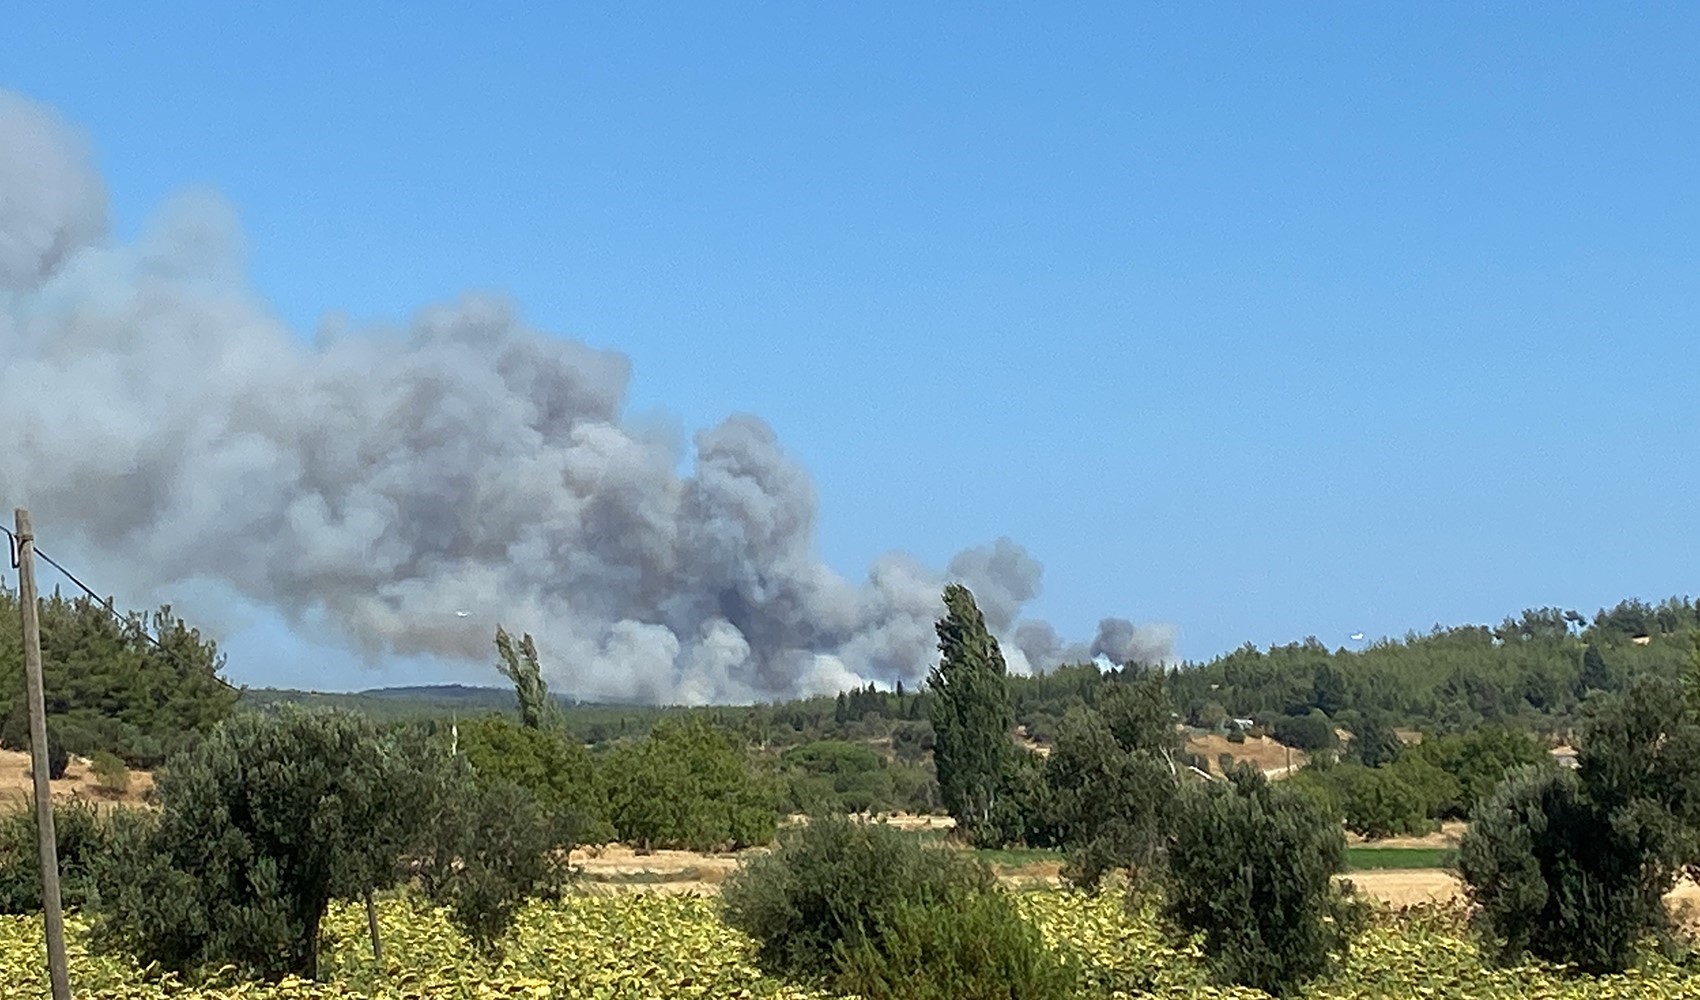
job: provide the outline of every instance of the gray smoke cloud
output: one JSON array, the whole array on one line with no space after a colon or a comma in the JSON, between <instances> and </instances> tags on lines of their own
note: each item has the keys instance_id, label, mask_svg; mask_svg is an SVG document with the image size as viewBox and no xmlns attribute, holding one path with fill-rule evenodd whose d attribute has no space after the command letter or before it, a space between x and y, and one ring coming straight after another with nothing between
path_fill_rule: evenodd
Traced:
<instances>
[{"instance_id":1,"label":"gray smoke cloud","mask_svg":"<svg viewBox=\"0 0 1700 1000\"><path fill-rule=\"evenodd\" d=\"M423 311L405 328L326 332L305 346L246 288L233 214L213 197L180 199L136 246L105 243L105 194L80 138L43 107L0 91L0 417L0 495L51 512L52 522L150 596L205 580L319 628L368 656L421 654L488 662L493 622L535 634L554 688L584 697L699 703L838 691L852 684L919 680L936 658L933 625L946 579L970 586L1018 672L1094 655L1168 658L1168 633L1109 621L1091 646L1062 644L1047 624L1021 620L1022 607L1039 593L1041 565L1009 539L960 553L942 574L898 553L879 559L856 585L824 566L815 550L817 504L813 484L760 419L740 414L696 434L689 453L670 435L624 417L629 360L527 327L505 301L474 297Z\"/></svg>"}]
</instances>

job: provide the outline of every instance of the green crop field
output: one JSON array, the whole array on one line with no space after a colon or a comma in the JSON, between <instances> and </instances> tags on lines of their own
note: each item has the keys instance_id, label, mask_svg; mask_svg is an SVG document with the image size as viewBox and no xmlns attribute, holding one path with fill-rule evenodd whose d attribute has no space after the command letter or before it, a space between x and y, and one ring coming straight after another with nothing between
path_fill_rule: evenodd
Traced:
<instances>
[{"instance_id":1,"label":"green crop field","mask_svg":"<svg viewBox=\"0 0 1700 1000\"><path fill-rule=\"evenodd\" d=\"M1451 866L1454 851L1443 848L1395 848L1360 846L1347 847L1347 870L1358 871L1392 869L1420 869L1445 868Z\"/></svg>"},{"instance_id":2,"label":"green crop field","mask_svg":"<svg viewBox=\"0 0 1700 1000\"><path fill-rule=\"evenodd\" d=\"M327 950L321 983L290 981L272 985L207 983L195 988L147 974L120 957L88 954L85 921L71 917L72 973L77 996L112 998L404 998L586 997L590 998L819 997L825 995L766 977L750 963L750 942L718 920L713 898L653 893L578 896L528 909L499 957L484 957L469 947L437 912L394 898L380 904L387 967L376 968L368 951L363 913L354 907L335 906L326 922ZM1347 971L1305 993L1314 998L1638 998L1700 997L1700 973L1688 972L1654 957L1635 975L1573 980L1547 968L1485 969L1453 909L1382 916L1357 942ZM1126 914L1118 894L1109 891L1096 899L1069 892L1039 891L1020 895L1023 911L1042 926L1051 944L1077 963L1082 997L1262 997L1254 991L1212 988L1204 980L1196 951L1167 945L1149 916ZM39 919L0 917L0 997L47 998Z\"/></svg>"}]
</instances>

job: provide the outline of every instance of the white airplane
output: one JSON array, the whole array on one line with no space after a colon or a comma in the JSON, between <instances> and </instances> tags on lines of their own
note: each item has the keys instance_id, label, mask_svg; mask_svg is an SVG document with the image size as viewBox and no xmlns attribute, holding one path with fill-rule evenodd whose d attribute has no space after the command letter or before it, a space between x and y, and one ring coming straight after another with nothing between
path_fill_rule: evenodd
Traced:
<instances>
[{"instance_id":1,"label":"white airplane","mask_svg":"<svg viewBox=\"0 0 1700 1000\"><path fill-rule=\"evenodd\" d=\"M464 610L455 611L455 615L460 618L464 618L469 617L470 613L471 612Z\"/></svg>"},{"instance_id":2,"label":"white airplane","mask_svg":"<svg viewBox=\"0 0 1700 1000\"><path fill-rule=\"evenodd\" d=\"M1349 638L1354 641L1362 641L1366 635L1362 631L1350 634Z\"/></svg>"}]
</instances>

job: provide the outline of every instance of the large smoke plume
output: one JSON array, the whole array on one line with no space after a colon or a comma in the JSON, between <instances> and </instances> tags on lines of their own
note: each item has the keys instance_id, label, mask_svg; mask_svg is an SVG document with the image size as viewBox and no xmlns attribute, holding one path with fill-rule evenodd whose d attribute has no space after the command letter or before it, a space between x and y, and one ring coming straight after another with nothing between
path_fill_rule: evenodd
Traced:
<instances>
[{"instance_id":1,"label":"large smoke plume","mask_svg":"<svg viewBox=\"0 0 1700 1000\"><path fill-rule=\"evenodd\" d=\"M243 284L235 227L219 203L205 198L176 204L137 246L105 241L105 194L78 138L43 107L0 91L0 499L36 506L106 568L122 566L132 586L157 596L181 581L212 581L298 621L320 621L360 651L487 660L493 621L536 634L556 688L580 695L694 703L832 691L870 679L915 681L931 665L942 582L959 578L973 589L1016 671L1102 655L1114 660L1167 658L1169 634L1107 619L1093 644L1066 645L1047 624L1020 619L1039 587L1040 564L1008 539L960 553L942 574L899 554L880 559L857 586L825 567L814 550L816 500L811 482L757 417L737 416L695 435L692 472L680 476L680 445L623 418L628 359L526 327L503 302L475 298L424 311L407 329L359 331L304 346Z\"/></svg>"}]
</instances>

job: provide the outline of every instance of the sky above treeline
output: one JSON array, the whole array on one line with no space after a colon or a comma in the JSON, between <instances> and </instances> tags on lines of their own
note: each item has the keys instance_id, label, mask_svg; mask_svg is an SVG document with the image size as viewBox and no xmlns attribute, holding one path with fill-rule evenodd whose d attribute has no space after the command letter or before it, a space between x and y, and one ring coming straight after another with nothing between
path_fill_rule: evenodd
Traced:
<instances>
[{"instance_id":1,"label":"sky above treeline","mask_svg":"<svg viewBox=\"0 0 1700 1000\"><path fill-rule=\"evenodd\" d=\"M342 549L259 574L211 551L163 568L158 553L196 550L163 529L209 501L164 500L141 528L66 499L103 483L94 468L45 486L12 472L42 531L125 604L170 597L192 619L203 599L241 683L328 688L500 678L473 653L509 600L574 664L556 684L607 695L733 698L896 674L894 647L928 640L919 594L955 573L1003 595L1009 646L1022 621L1044 619L1056 633L1022 646L1035 662L1122 638L1184 658L1315 635L1331 645L1554 605L1582 609L1694 591L1700 368L1692 359L1700 294L1700 12L1693 8L1221 6L620 5L618 11L395 5L63 4L11 9L0 28L0 84L85 140L106 199L107 243L143 260L167 233L204 232L206 204L221 204L218 277L293 343L278 363L322 385L356 385L351 366L463 366L437 347L332 348L333 342L415 336L421 310L451 304L452 324L499 326L504 349L566 384L581 363L614 366L585 392L625 394L589 416L651 477L616 490L600 465L584 506L503 509L537 566L574 563L569 587L442 536L487 530L480 493L368 581L324 568ZM657 554L598 550L595 569L573 562L585 532L621 533L618 517L533 532L519 522L585 517L649 485L669 498ZM19 315L39 316L117 267L81 263L12 297ZM383 479L389 509L420 511L428 490ZM229 553L243 533L209 512L205 547ZM243 522L302 526L300 496ZM582 461L545 443L507 463ZM630 684L598 679L630 658L651 664ZM467 319L468 293L501 317ZM514 397L546 409L537 381ZM22 333L13 360L47 341ZM654 592L667 611L634 612Z\"/></svg>"}]
</instances>

